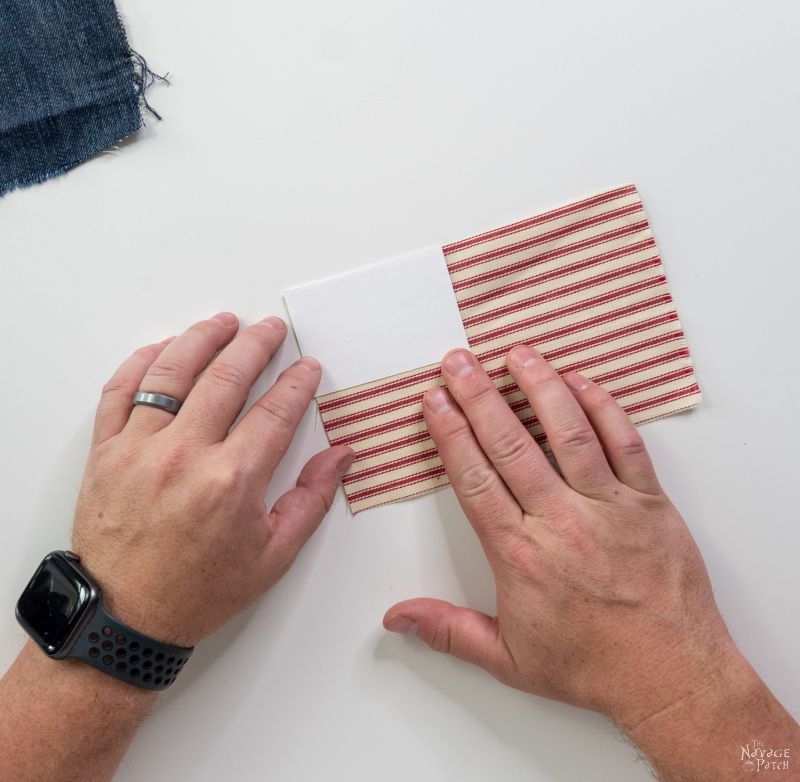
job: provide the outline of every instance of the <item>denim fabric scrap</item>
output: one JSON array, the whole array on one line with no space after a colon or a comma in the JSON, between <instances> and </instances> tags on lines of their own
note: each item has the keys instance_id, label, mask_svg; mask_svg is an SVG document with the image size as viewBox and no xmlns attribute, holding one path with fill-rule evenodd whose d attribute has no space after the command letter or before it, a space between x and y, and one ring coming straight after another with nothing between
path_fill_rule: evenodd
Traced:
<instances>
[{"instance_id":1,"label":"denim fabric scrap","mask_svg":"<svg viewBox=\"0 0 800 782\"><path fill-rule=\"evenodd\" d=\"M144 61L130 49L124 29L113 0L0 0L0 196L15 188L29 185L63 173L140 129L143 125L144 89L153 78Z\"/></svg>"}]
</instances>

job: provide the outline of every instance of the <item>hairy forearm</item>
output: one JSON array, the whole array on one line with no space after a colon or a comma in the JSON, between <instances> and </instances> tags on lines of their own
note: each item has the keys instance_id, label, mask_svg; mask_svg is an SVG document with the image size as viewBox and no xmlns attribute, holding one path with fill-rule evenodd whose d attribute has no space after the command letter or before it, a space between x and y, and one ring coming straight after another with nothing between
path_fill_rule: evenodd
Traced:
<instances>
[{"instance_id":1,"label":"hairy forearm","mask_svg":"<svg viewBox=\"0 0 800 782\"><path fill-rule=\"evenodd\" d=\"M30 782L103 782L111 779L134 735L156 697L153 693L123 683L76 661L57 661L49 659L29 641L0 682L0 779Z\"/></svg>"},{"instance_id":2,"label":"hairy forearm","mask_svg":"<svg viewBox=\"0 0 800 782\"><path fill-rule=\"evenodd\" d=\"M746 660L738 654L724 662L701 688L636 725L623 725L623 729L648 759L662 782L727 782L738 779L748 779L751 771L785 782L800 781L800 726L777 700Z\"/></svg>"}]
</instances>

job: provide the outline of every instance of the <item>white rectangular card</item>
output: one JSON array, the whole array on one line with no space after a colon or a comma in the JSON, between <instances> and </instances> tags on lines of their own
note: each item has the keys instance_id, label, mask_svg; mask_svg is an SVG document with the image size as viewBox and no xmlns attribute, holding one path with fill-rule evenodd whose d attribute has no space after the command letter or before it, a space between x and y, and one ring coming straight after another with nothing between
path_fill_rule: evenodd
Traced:
<instances>
[{"instance_id":1,"label":"white rectangular card","mask_svg":"<svg viewBox=\"0 0 800 782\"><path fill-rule=\"evenodd\" d=\"M319 396L438 362L448 350L459 347L469 348L442 249L433 248L330 278L288 289L283 293L301 353L315 357L323 367Z\"/></svg>"}]
</instances>

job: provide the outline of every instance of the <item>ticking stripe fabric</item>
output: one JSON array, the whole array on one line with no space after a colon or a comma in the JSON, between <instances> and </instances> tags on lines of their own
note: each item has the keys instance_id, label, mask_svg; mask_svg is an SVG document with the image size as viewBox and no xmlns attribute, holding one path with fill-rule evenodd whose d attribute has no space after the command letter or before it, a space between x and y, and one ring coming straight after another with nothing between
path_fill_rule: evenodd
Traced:
<instances>
[{"instance_id":1,"label":"ticking stripe fabric","mask_svg":"<svg viewBox=\"0 0 800 782\"><path fill-rule=\"evenodd\" d=\"M579 371L608 389L638 424L694 407L701 397L686 343L643 206L633 184L443 247L445 258L470 346L513 410L539 444L549 449L536 415L505 369L504 356L511 347L524 342L536 346L559 372ZM432 491L449 482L424 422L421 401L424 391L444 384L438 365L431 365L317 398L329 443L350 445L357 457L342 483L353 513Z\"/></svg>"}]
</instances>

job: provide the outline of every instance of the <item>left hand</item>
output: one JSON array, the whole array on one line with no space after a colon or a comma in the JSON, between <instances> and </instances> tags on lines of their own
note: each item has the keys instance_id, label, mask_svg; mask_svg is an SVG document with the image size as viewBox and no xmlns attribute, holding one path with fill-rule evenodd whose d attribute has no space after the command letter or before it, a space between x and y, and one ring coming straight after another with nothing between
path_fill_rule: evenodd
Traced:
<instances>
[{"instance_id":1,"label":"left hand","mask_svg":"<svg viewBox=\"0 0 800 782\"><path fill-rule=\"evenodd\" d=\"M279 579L321 521L354 454L345 446L330 448L314 456L301 471L295 488L284 494L270 511L264 505L265 490L316 390L321 366L309 356L288 367L231 431L252 386L286 335L286 325L278 318L267 318L237 334L238 320L228 312L195 324L177 338L139 349L125 361L105 387L97 412L94 437L75 516L73 548L102 589L110 611L135 629L162 641L190 647L231 619ZM184 401L177 416L153 407L131 406L136 390L159 392Z\"/></svg>"}]
</instances>

